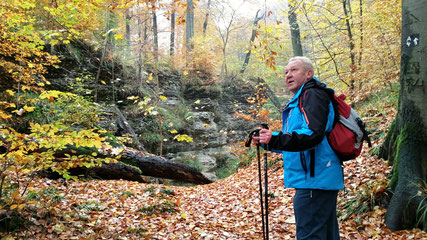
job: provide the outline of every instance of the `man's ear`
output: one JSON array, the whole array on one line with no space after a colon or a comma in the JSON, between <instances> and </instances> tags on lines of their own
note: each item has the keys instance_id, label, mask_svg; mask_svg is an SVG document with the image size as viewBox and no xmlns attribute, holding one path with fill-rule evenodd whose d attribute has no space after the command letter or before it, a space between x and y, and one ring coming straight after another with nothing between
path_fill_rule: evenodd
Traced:
<instances>
[{"instance_id":1,"label":"man's ear","mask_svg":"<svg viewBox=\"0 0 427 240\"><path fill-rule=\"evenodd\" d=\"M307 74L308 79L309 79L313 78L314 74L313 70L309 70L308 69Z\"/></svg>"}]
</instances>

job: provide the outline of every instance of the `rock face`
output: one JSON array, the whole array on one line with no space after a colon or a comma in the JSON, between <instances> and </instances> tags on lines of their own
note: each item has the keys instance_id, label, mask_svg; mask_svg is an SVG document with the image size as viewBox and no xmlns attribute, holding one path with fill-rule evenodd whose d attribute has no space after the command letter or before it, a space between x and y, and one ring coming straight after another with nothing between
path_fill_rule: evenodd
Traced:
<instances>
[{"instance_id":1,"label":"rock face","mask_svg":"<svg viewBox=\"0 0 427 240\"><path fill-rule=\"evenodd\" d=\"M184 114L190 119L184 133L194 138L192 143L181 142L171 139L163 143L163 155L171 161L193 160L199 164L202 171L213 180L217 179L215 172L217 166L218 156L230 155L226 147L235 142L243 141L256 124L234 117L235 112L241 111L245 112L250 108L246 98L254 96L255 90L248 84L234 80L227 80L223 82L239 82L228 86L218 86L211 78L206 76L202 77L195 75L182 76L177 72L170 70L160 70L159 75L159 82L160 94L168 98L164 102L165 108L176 109L183 106L189 111ZM154 133L159 126L149 126L146 116L128 106L135 105L132 101L126 99L130 96L139 96L142 100L146 95L143 91L154 92L155 85L135 78L135 70L121 65L117 62L105 61L101 70L99 80L105 81L107 85L97 84L98 95L97 100L104 103L106 115L99 124L105 129L111 132L119 132L114 118L115 112L108 104L121 102L119 107L141 142L145 141L143 132L151 128ZM46 78L52 82L51 89L76 92L75 82L77 78L86 79L83 83L85 91L78 94L85 94L93 97L95 85L94 80L98 70L101 53L86 45L75 43L73 45L59 46L55 49L62 62L59 69L51 68ZM160 142L158 138L146 144L154 150ZM169 114L177 114L173 112Z\"/></svg>"},{"instance_id":2,"label":"rock face","mask_svg":"<svg viewBox=\"0 0 427 240\"><path fill-rule=\"evenodd\" d=\"M193 138L193 143L183 143L175 141L167 143L164 148L168 153L166 156L173 161L182 161L182 158L191 158L200 163L202 172L213 181L217 180L215 173L217 166L217 156L229 155L229 151L227 147L236 142L245 140L248 134L257 124L252 122L247 122L243 119L232 116L239 111L245 111L249 109L247 98L252 97L255 91L251 86L242 84L241 88L232 87L222 88L221 92L215 85L191 84L183 84L179 88L175 79L170 82L166 76L160 81L164 95L170 99L168 104L184 104L188 106L191 112L187 113L192 117L192 123L187 130L188 134Z\"/></svg>"}]
</instances>

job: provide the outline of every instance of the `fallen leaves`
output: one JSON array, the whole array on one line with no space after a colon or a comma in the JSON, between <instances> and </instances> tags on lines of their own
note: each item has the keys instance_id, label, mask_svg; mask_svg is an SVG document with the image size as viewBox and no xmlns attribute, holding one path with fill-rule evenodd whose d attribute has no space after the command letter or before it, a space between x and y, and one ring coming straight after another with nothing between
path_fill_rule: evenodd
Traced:
<instances>
[{"instance_id":1,"label":"fallen leaves","mask_svg":"<svg viewBox=\"0 0 427 240\"><path fill-rule=\"evenodd\" d=\"M258 174L256 164L251 165L239 170L231 176L211 184L191 187L179 187L123 181L109 181L93 180L81 182L40 179L35 179L31 192L40 200L28 202L28 206L23 206L23 215L33 223L22 230L6 236L1 239L169 239L262 239L260 202L258 188ZM345 180L346 190L340 192L338 199L338 212L342 217L345 213L344 205L350 201L356 201L362 191L372 191L373 196L384 193L384 181L391 170L385 161L368 155L369 149L365 148L360 158L345 163ZM340 221L340 231L341 239L427 239L427 234L418 229L390 232L383 223L386 211L383 207L373 206L372 211L356 213L352 212L344 220ZM283 185L283 168L272 167L269 172L269 223L270 239L295 239L295 220L293 212L292 200L294 193L294 189L285 189ZM280 162L277 156L270 156ZM381 143L374 142L374 147ZM21 207L17 204L14 208Z\"/></svg>"}]
</instances>

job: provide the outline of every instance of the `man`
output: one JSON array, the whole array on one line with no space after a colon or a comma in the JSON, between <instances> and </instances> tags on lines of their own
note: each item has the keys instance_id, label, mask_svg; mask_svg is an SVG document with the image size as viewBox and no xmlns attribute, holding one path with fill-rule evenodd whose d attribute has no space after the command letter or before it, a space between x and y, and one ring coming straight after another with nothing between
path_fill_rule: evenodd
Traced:
<instances>
[{"instance_id":1,"label":"man","mask_svg":"<svg viewBox=\"0 0 427 240\"><path fill-rule=\"evenodd\" d=\"M296 189L293 201L297 235L297 240L313 239L332 240L339 239L339 231L336 213L336 208L338 191L343 189L343 172L339 159L330 146L327 140L326 133L332 130L334 118L334 110L326 90L313 87L317 84L325 85L313 77L313 66L310 59L303 57L295 57L290 59L285 71L285 82L287 87L294 95L282 113L283 128L281 133L273 132L266 129L261 130L259 136L253 136L253 144L262 143L267 150L282 151L284 164L284 179L285 187Z\"/></svg>"}]
</instances>

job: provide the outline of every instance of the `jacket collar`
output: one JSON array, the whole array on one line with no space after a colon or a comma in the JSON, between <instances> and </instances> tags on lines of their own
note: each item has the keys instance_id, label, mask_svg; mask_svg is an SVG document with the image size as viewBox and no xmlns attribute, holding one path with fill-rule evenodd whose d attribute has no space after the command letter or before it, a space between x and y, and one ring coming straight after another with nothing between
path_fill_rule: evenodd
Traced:
<instances>
[{"instance_id":1,"label":"jacket collar","mask_svg":"<svg viewBox=\"0 0 427 240\"><path fill-rule=\"evenodd\" d=\"M313 77L313 78L309 80L301 86L297 93L296 93L286 106L285 108L289 107L293 107L298 104L298 100L300 95L305 91L310 88L314 88L313 87L324 89L327 92L331 99L332 99L333 96L335 91L333 89L329 88L328 88L326 84L321 82L315 77Z\"/></svg>"},{"instance_id":2,"label":"jacket collar","mask_svg":"<svg viewBox=\"0 0 427 240\"><path fill-rule=\"evenodd\" d=\"M315 77L313 77L313 78L309 80L301 86L299 90L298 91L289 102L286 107L288 107L292 105L297 104L299 96L301 95L301 93L307 89L314 87L317 85L322 85L326 86L326 85L322 83Z\"/></svg>"}]
</instances>

